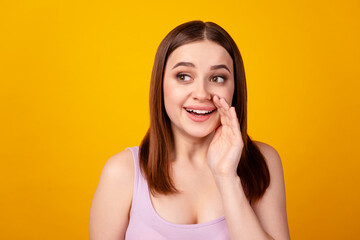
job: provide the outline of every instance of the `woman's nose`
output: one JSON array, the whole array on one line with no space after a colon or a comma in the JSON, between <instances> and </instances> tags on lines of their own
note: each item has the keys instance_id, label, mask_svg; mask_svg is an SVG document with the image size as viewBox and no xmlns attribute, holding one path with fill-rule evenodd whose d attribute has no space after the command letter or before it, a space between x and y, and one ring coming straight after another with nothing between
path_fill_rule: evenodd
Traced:
<instances>
[{"instance_id":1,"label":"woman's nose","mask_svg":"<svg viewBox=\"0 0 360 240\"><path fill-rule=\"evenodd\" d=\"M195 86L194 87L192 92L193 98L200 100L211 100L211 94L209 90L209 85L208 87L205 81L205 83L202 81L198 81L198 83L193 85Z\"/></svg>"}]
</instances>

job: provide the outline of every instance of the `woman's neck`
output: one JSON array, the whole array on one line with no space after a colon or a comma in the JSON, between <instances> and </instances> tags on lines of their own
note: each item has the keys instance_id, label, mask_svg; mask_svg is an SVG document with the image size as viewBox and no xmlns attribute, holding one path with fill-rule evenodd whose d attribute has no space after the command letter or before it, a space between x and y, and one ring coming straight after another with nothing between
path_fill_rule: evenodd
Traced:
<instances>
[{"instance_id":1,"label":"woman's neck","mask_svg":"<svg viewBox=\"0 0 360 240\"><path fill-rule=\"evenodd\" d=\"M183 164L189 164L193 165L197 167L202 167L207 166L206 159L207 151L210 143L214 135L215 131L205 137L201 138L197 138L181 133L177 132L173 132L174 138L175 153L174 158L175 156L175 162Z\"/></svg>"}]
</instances>

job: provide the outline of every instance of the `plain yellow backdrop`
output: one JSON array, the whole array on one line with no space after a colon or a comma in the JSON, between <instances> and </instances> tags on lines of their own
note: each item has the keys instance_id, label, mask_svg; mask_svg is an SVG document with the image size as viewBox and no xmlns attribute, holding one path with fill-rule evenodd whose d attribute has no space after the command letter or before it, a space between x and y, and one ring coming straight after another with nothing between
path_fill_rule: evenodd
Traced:
<instances>
[{"instance_id":1,"label":"plain yellow backdrop","mask_svg":"<svg viewBox=\"0 0 360 240\"><path fill-rule=\"evenodd\" d=\"M360 207L359 166L360 78L360 5L359 1L277 1L132 1L0 1L0 182L0 239L88 239L89 208L103 165L109 157L127 147L139 145L148 127L148 96L150 76L156 50L160 42L171 29L184 22L192 20L213 21L227 30L237 43L244 61L248 88L248 121L249 135L255 140L266 142L276 148L282 158L285 178L289 226L292 239L358 239Z\"/></svg>"}]
</instances>

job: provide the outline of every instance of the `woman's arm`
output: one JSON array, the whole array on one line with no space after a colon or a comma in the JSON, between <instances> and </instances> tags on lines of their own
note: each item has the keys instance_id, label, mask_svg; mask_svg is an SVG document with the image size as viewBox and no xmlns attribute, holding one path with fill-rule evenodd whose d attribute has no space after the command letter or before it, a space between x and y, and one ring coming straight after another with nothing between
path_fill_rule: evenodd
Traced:
<instances>
[{"instance_id":1,"label":"woman's arm","mask_svg":"<svg viewBox=\"0 0 360 240\"><path fill-rule=\"evenodd\" d=\"M231 239L276 239L274 240L290 239L287 220L285 194L284 180L282 166L280 158L276 150L267 144L258 142L258 145L266 160L269 167L271 182L263 197L251 207L245 196L239 177L217 177L216 181L222 196L225 215Z\"/></svg>"},{"instance_id":2,"label":"woman's arm","mask_svg":"<svg viewBox=\"0 0 360 240\"><path fill-rule=\"evenodd\" d=\"M276 239L290 239L287 217L286 204L285 187L283 170L281 161L280 157L278 153L274 148L267 144L255 141L259 147L266 160L270 173L270 185L267 190L262 197L258 202L253 204L253 208L261 223L265 231L267 232Z\"/></svg>"},{"instance_id":3,"label":"woman's arm","mask_svg":"<svg viewBox=\"0 0 360 240\"><path fill-rule=\"evenodd\" d=\"M214 96L213 101L220 115L221 124L216 130L207 154L207 162L211 169L217 185L222 196L222 201L229 233L231 239L235 240L262 239L290 239L289 234L286 214L285 197L284 180L282 166L280 158L276 151L268 145L258 143L260 151L262 152L268 165L270 174L270 185L260 200L254 204L254 210L249 204L236 171L244 145L242 140L239 122L234 107L230 107L224 99Z\"/></svg>"},{"instance_id":4,"label":"woman's arm","mask_svg":"<svg viewBox=\"0 0 360 240\"><path fill-rule=\"evenodd\" d=\"M132 155L129 150L125 150L111 157L106 163L102 171L99 183L93 198L90 211L89 226L89 239L92 240L107 240L124 239L126 230L128 225L130 208L131 208L133 185L134 178L134 169Z\"/></svg>"}]
</instances>

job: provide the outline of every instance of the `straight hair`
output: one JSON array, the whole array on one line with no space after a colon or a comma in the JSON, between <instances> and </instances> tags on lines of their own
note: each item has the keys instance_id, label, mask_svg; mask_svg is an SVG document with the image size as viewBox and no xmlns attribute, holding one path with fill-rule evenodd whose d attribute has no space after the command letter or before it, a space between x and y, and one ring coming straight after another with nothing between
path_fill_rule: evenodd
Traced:
<instances>
[{"instance_id":1,"label":"straight hair","mask_svg":"<svg viewBox=\"0 0 360 240\"><path fill-rule=\"evenodd\" d=\"M140 145L140 168L146 177L150 191L153 195L162 194L175 194L180 192L175 187L170 175L172 154L174 151L174 139L171 127L171 122L165 110L163 94L163 80L165 65L170 54L177 48L191 42L207 40L212 41L224 47L231 57L233 61L235 86L232 104L235 108L239 121L242 137L244 144L239 164L237 168L237 174L240 178L246 197L250 203L258 200L262 197L270 183L270 174L264 157L259 149L251 139L247 133L247 94L246 81L243 61L239 50L236 44L229 34L220 26L212 22L195 21L191 21L182 24L170 31L161 42L157 50L152 71L150 86L149 102L150 114L150 126Z\"/></svg>"}]
</instances>

